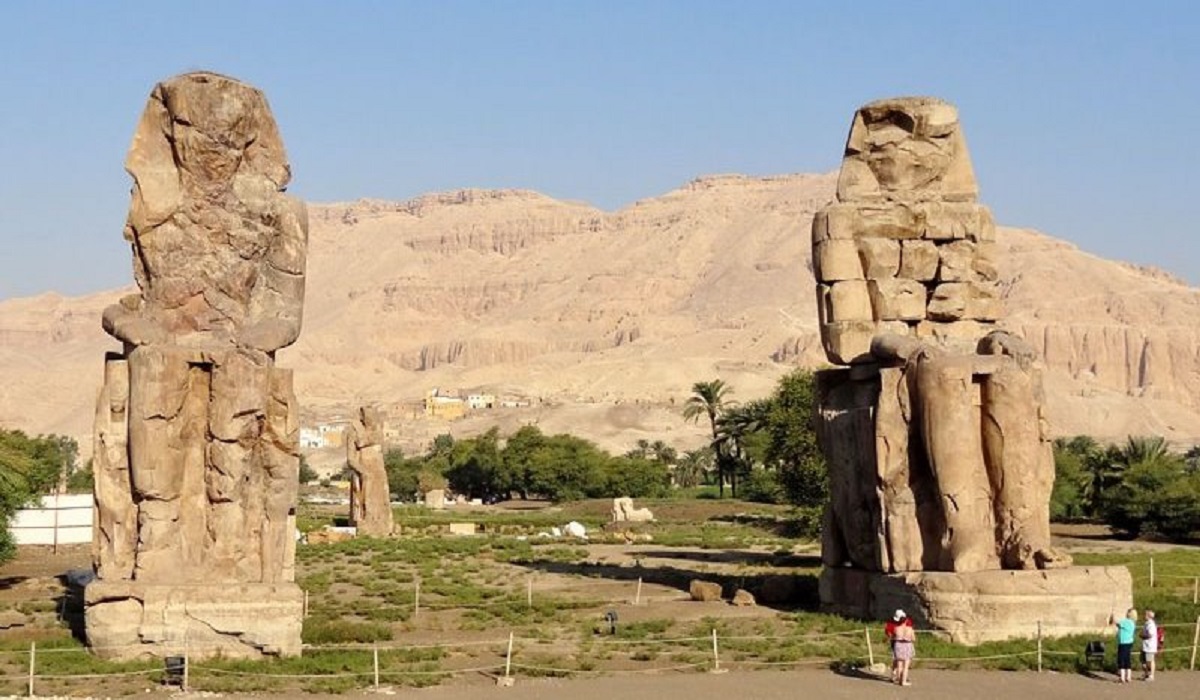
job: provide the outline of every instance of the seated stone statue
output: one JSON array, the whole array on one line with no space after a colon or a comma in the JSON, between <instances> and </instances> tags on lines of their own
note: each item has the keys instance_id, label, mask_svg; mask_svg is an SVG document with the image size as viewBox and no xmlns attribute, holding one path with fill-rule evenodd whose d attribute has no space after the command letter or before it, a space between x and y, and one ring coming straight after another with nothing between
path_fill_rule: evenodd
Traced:
<instances>
[{"instance_id":1,"label":"seated stone statue","mask_svg":"<svg viewBox=\"0 0 1200 700\"><path fill-rule=\"evenodd\" d=\"M902 98L871 103L856 112L838 181L838 201L818 213L813 222L814 261L822 339L829 360L843 368L818 372L819 434L831 475L831 501L824 530L823 555L825 564L888 572L1048 568L1069 563L1050 547L1048 505L1055 471L1044 419L1040 369L1032 350L1017 337L995 329L1002 312L995 261L995 230L989 210L976 203L977 188L954 106L931 98Z\"/></svg>"},{"instance_id":2,"label":"seated stone statue","mask_svg":"<svg viewBox=\"0 0 1200 700\"><path fill-rule=\"evenodd\" d=\"M96 489L98 507L96 565L100 579L157 582L277 582L291 579L293 542L289 521L297 498L298 424L290 371L274 367L274 352L294 342L301 329L308 223L304 204L283 193L291 174L279 132L262 92L248 85L213 73L191 73L157 84L139 121L125 165L134 182L124 237L132 244L134 276L140 290L104 311L103 329L124 344L124 354L108 357L105 386L98 411Z\"/></svg>"}]
</instances>

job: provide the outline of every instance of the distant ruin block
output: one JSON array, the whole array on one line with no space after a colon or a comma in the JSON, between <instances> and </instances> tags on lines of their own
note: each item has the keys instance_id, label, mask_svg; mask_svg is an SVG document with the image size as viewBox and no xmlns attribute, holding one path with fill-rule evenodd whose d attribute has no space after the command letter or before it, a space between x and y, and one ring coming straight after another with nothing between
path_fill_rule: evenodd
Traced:
<instances>
[{"instance_id":1,"label":"distant ruin block","mask_svg":"<svg viewBox=\"0 0 1200 700\"><path fill-rule=\"evenodd\" d=\"M634 505L634 500L630 497L613 498L611 513L611 522L616 523L631 523L650 522L654 520L654 516L651 510L647 508L636 508Z\"/></svg>"},{"instance_id":2,"label":"distant ruin block","mask_svg":"<svg viewBox=\"0 0 1200 700\"><path fill-rule=\"evenodd\" d=\"M125 163L134 183L125 236L133 248L134 276L140 290L103 311L103 328L123 344L123 352L106 356L104 385L97 405L94 566L97 577L85 590L85 620L88 645L101 657L122 659L190 653L194 658L298 655L303 594L293 582L299 461L298 416L291 371L275 367L275 351L296 341L301 326L308 224L304 204L283 194L291 174L276 125L261 91L225 76L201 72L177 76L153 88Z\"/></svg>"}]
</instances>

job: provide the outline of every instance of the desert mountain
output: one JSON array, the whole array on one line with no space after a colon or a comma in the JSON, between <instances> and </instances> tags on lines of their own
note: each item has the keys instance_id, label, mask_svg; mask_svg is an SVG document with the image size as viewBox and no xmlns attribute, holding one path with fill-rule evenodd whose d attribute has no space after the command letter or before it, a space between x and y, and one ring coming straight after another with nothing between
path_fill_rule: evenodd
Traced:
<instances>
[{"instance_id":1,"label":"desert mountain","mask_svg":"<svg viewBox=\"0 0 1200 700\"><path fill-rule=\"evenodd\" d=\"M548 432L574 432L621 452L643 437L689 448L703 442L703 427L684 423L679 414L694 382L721 377L742 401L763 396L792 366L818 367L824 362L817 334L809 238L810 217L833 198L835 174L766 177L718 176L698 179L679 189L611 213L527 191L463 191L425 196L406 202L363 201L310 206L311 232L304 329L298 344L280 353L279 366L295 368L297 392L310 423L345 415L359 402L377 402L390 412L399 445L417 450L439 431L468 435L498 423L505 432L532 421ZM1200 440L1200 291L1159 272L1101 259L1034 231L1001 228L998 239L1009 326L1044 353L1053 428L1060 434L1088 433L1106 440L1153 432L1185 444ZM73 435L88 452L91 418L105 350L117 347L100 329L99 312L127 289L68 299L52 293L0 303L0 425ZM450 424L414 416L413 407L434 388L485 392L530 402L527 408L495 409Z\"/></svg>"}]
</instances>

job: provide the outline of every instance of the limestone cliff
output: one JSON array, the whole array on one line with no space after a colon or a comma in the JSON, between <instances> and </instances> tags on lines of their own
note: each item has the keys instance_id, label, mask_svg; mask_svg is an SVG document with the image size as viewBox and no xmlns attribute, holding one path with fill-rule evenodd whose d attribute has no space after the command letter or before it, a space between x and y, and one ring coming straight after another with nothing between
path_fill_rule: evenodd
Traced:
<instances>
[{"instance_id":1,"label":"limestone cliff","mask_svg":"<svg viewBox=\"0 0 1200 700\"><path fill-rule=\"evenodd\" d=\"M544 429L576 431L622 451L641 437L690 446L703 441L703 431L677 416L693 382L721 376L743 401L768 393L777 377L795 365L816 366L824 361L817 330L809 238L811 216L833 198L834 175L793 175L776 177L712 176L612 213L522 190L450 192L399 202L364 201L310 206L309 265L303 336L279 361L294 368L297 394L317 415L348 414L353 406L378 402L386 411L419 400L429 388L477 388L529 397L537 407L519 418L494 414L461 425L466 430L538 420ZM998 235L1000 282L1009 326L1046 355L1050 417L1058 434L1085 432L1116 440L1128 433L1162 433L1179 442L1200 440L1200 291L1154 271L1101 259L1037 232L1000 228ZM98 358L108 346L98 323L99 312L127 289L72 299L51 295L0 301L0 424L41 432L88 434L101 373Z\"/></svg>"}]
</instances>

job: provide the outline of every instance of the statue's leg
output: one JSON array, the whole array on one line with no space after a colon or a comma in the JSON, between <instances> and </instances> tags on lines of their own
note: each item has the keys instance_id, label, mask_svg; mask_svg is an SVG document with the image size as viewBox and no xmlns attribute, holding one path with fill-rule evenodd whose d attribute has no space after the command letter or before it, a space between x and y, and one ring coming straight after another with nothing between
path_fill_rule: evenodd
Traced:
<instances>
[{"instance_id":1,"label":"statue's leg","mask_svg":"<svg viewBox=\"0 0 1200 700\"><path fill-rule=\"evenodd\" d=\"M203 463L203 443L206 430L204 409L208 397L206 372L189 364L187 354L173 349L144 346L134 350L129 357L130 398L129 447L131 485L138 507L138 538L134 578L156 583L187 581L202 563L202 543L195 540L196 529L203 530L203 523L194 521L194 514L185 502L196 496L192 477Z\"/></svg>"},{"instance_id":2,"label":"statue's leg","mask_svg":"<svg viewBox=\"0 0 1200 700\"><path fill-rule=\"evenodd\" d=\"M97 402L93 449L94 498L94 520L93 559L95 571L100 578L110 580L126 580L132 578L137 537L137 510L134 504L130 477L128 449L129 368L125 356L110 352L105 359L104 384Z\"/></svg>"},{"instance_id":3,"label":"statue's leg","mask_svg":"<svg viewBox=\"0 0 1200 700\"><path fill-rule=\"evenodd\" d=\"M1053 457L1050 443L1042 438L1033 377L1010 358L1005 358L998 370L986 377L983 385L982 424L985 457L994 495L998 547L1004 568L1023 569L1035 568L1035 552L1048 550L1050 545L1048 505L1054 477Z\"/></svg>"},{"instance_id":4,"label":"statue's leg","mask_svg":"<svg viewBox=\"0 0 1200 700\"><path fill-rule=\"evenodd\" d=\"M269 376L270 394L262 443L263 448L264 492L262 515L261 576L264 582L290 581L294 579L295 537L295 508L298 496L299 474L299 408L293 390L292 371L271 367Z\"/></svg>"},{"instance_id":5,"label":"statue's leg","mask_svg":"<svg viewBox=\"0 0 1200 700\"><path fill-rule=\"evenodd\" d=\"M945 518L944 559L940 568L955 571L974 571L1000 568L996 548L990 489L980 441L979 416L979 387L974 380L974 364L972 356L940 356L920 359L917 365L918 409L921 432L929 463L940 496Z\"/></svg>"},{"instance_id":6,"label":"statue's leg","mask_svg":"<svg viewBox=\"0 0 1200 700\"><path fill-rule=\"evenodd\" d=\"M260 445L269 397L268 368L265 354L233 351L216 355L212 373L212 399L209 409L210 434L204 476L208 505L207 543L212 577L221 580L254 582L260 580L260 549L256 544L261 538L263 480Z\"/></svg>"}]
</instances>

